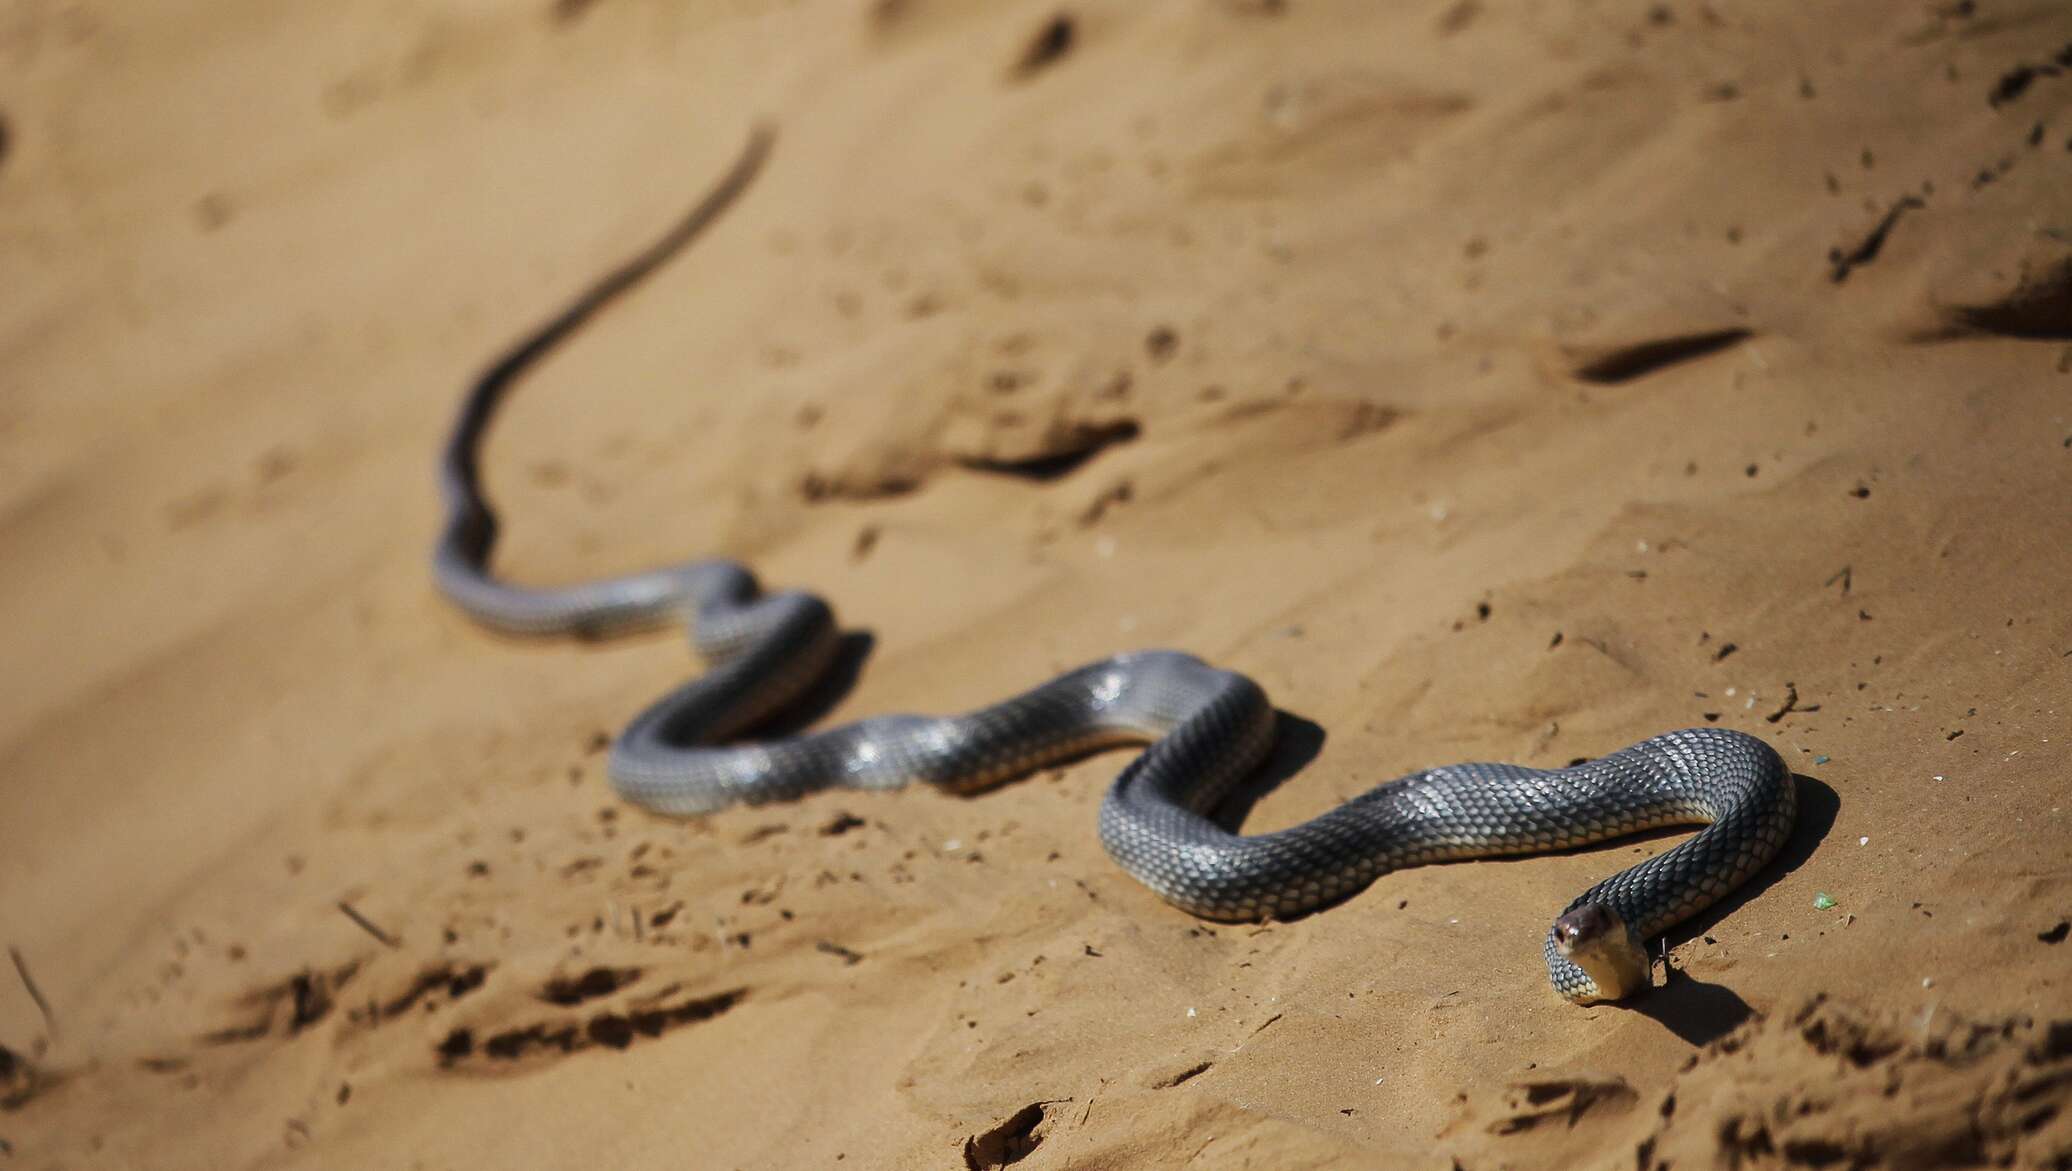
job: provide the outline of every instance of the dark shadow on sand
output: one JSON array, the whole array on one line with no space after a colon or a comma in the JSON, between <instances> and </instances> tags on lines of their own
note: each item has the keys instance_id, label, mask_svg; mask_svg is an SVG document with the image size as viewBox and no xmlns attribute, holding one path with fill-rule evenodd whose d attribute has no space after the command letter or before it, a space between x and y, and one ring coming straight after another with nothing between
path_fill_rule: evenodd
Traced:
<instances>
[{"instance_id":1,"label":"dark shadow on sand","mask_svg":"<svg viewBox=\"0 0 2072 1171\"><path fill-rule=\"evenodd\" d=\"M854 689L865 663L875 647L875 635L867 629L847 630L841 634L835 658L816 683L799 698L754 728L749 738L755 740L790 737L804 734L830 714Z\"/></svg>"},{"instance_id":2,"label":"dark shadow on sand","mask_svg":"<svg viewBox=\"0 0 2072 1171\"><path fill-rule=\"evenodd\" d=\"M1672 969L1665 985L1653 989L1629 1004L1623 1003L1616 1006L1654 1019L1685 1042L1695 1047L1703 1046L1727 1034L1754 1015L1754 1009L1733 990L1723 985L1701 981Z\"/></svg>"},{"instance_id":3,"label":"dark shadow on sand","mask_svg":"<svg viewBox=\"0 0 2072 1171\"><path fill-rule=\"evenodd\" d=\"M1312 721L1281 709L1276 709L1277 725L1274 747L1260 768L1233 787L1211 814L1211 819L1228 832L1236 833L1257 802L1305 768L1319 754L1328 734L1321 726Z\"/></svg>"}]
</instances>

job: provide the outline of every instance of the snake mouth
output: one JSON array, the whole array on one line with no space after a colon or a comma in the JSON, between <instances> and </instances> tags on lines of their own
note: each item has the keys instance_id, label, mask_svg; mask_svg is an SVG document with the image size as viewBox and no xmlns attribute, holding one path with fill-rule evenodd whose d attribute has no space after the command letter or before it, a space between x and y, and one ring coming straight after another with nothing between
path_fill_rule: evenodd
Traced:
<instances>
[{"instance_id":1,"label":"snake mouth","mask_svg":"<svg viewBox=\"0 0 2072 1171\"><path fill-rule=\"evenodd\" d=\"M1621 999L1650 986L1652 971L1644 948L1622 917L1603 903L1586 903L1560 916L1553 926L1555 949L1587 974L1595 984L1596 991L1581 998L1584 1002Z\"/></svg>"}]
</instances>

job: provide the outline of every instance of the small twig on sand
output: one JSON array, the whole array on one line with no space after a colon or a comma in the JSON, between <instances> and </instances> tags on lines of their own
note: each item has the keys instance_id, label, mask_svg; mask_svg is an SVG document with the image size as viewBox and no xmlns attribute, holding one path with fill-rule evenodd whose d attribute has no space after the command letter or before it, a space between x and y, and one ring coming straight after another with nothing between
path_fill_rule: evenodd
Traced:
<instances>
[{"instance_id":1,"label":"small twig on sand","mask_svg":"<svg viewBox=\"0 0 2072 1171\"><path fill-rule=\"evenodd\" d=\"M55 1041L57 1031L53 1010L31 975L24 957L18 948L10 945L9 953L22 984L38 1008L44 1020L47 1034Z\"/></svg>"},{"instance_id":2,"label":"small twig on sand","mask_svg":"<svg viewBox=\"0 0 2072 1171\"><path fill-rule=\"evenodd\" d=\"M386 946L393 949L401 946L399 940L368 919L348 902L342 900L337 903L338 909L357 925Z\"/></svg>"},{"instance_id":3,"label":"small twig on sand","mask_svg":"<svg viewBox=\"0 0 2072 1171\"><path fill-rule=\"evenodd\" d=\"M1794 713L1814 713L1820 711L1820 705L1799 706L1799 697L1794 685L1786 682L1787 696L1782 706L1763 717L1767 722L1775 724L1781 721L1786 715Z\"/></svg>"},{"instance_id":4,"label":"small twig on sand","mask_svg":"<svg viewBox=\"0 0 2072 1171\"><path fill-rule=\"evenodd\" d=\"M817 951L838 957L847 965L854 965L860 962L864 957L859 953L827 939L820 939L815 945Z\"/></svg>"}]
</instances>

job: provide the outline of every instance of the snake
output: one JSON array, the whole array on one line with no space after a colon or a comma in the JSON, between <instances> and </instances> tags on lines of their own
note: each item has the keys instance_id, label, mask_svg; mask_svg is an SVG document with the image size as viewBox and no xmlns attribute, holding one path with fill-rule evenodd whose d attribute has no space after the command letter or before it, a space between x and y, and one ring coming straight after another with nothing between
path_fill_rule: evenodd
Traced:
<instances>
[{"instance_id":1,"label":"snake","mask_svg":"<svg viewBox=\"0 0 2072 1171\"><path fill-rule=\"evenodd\" d=\"M748 567L720 557L554 588L519 585L498 577L489 564L499 525L482 487L478 453L497 407L514 384L546 354L698 236L748 187L772 148L774 131L758 125L730 169L667 232L596 280L492 362L466 392L438 462L445 517L430 560L437 589L476 623L510 635L597 637L683 623L707 669L636 715L610 744L606 772L620 797L660 814L694 817L737 805L791 800L835 786L884 791L917 782L964 794L1121 744L1143 744L1104 794L1097 819L1100 843L1115 864L1158 896L1193 915L1216 921L1287 920L1343 901L1393 870L1443 861L1559 851L1672 826L1702 826L1691 838L1589 887L1555 917L1542 949L1553 990L1577 1004L1622 999L1652 985L1647 942L1718 902L1771 862L1791 835L1796 809L1794 778L1772 746L1752 735L1713 726L1674 730L1560 769L1482 762L1426 768L1381 784L1302 824L1247 836L1214 817L1225 795L1260 768L1275 743L1279 715L1252 679L1173 649L1122 653L1068 671L1023 693L958 716L881 715L831 729L756 740L753 733L799 703L834 668L842 636L829 603L805 591L764 591Z\"/></svg>"}]
</instances>

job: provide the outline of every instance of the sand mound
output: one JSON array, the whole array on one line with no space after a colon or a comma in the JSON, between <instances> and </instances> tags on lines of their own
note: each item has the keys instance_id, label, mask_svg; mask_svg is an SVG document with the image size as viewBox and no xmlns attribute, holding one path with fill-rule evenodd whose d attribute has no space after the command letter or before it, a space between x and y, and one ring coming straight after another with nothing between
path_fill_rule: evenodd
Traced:
<instances>
[{"instance_id":1,"label":"sand mound","mask_svg":"<svg viewBox=\"0 0 2072 1171\"><path fill-rule=\"evenodd\" d=\"M1506 1167L1612 1165L1611 1151L1631 1150L1631 1166L1656 1171L1677 1167L1902 1169L2072 1166L2072 1018L2042 1022L2026 1017L1979 1023L1932 1007L1907 1016L1850 1007L1817 995L1776 1016L1751 1022L1701 1050L1662 1088L1645 1093L1614 1074L1538 1077L1474 1102L1451 1133L1480 1132L1498 1138L1495 1154Z\"/></svg>"}]
</instances>

